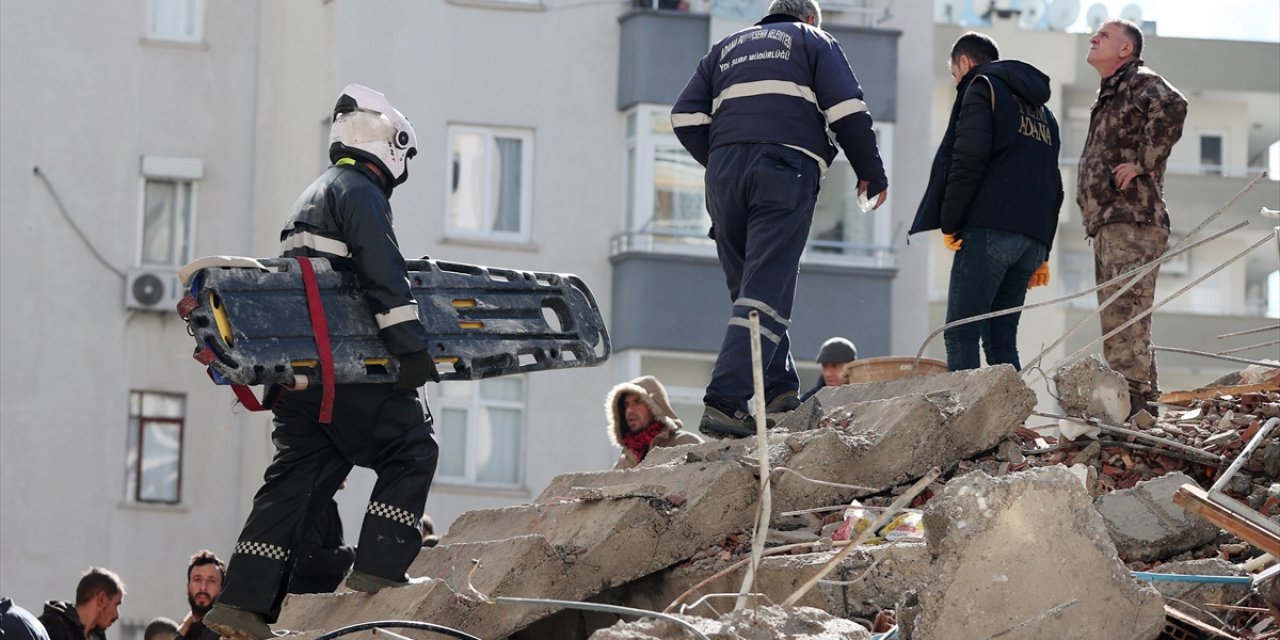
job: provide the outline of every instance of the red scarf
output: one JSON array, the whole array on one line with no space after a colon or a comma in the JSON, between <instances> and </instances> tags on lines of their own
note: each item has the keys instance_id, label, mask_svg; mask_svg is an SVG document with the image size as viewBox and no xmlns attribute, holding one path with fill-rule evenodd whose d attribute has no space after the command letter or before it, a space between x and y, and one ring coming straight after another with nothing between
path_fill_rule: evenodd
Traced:
<instances>
[{"instance_id":1,"label":"red scarf","mask_svg":"<svg viewBox=\"0 0 1280 640\"><path fill-rule=\"evenodd\" d=\"M654 421L643 431L637 433L629 431L622 436L624 446L632 452L636 456L637 460L643 460L649 450L655 437L664 430L666 425L658 421Z\"/></svg>"}]
</instances>

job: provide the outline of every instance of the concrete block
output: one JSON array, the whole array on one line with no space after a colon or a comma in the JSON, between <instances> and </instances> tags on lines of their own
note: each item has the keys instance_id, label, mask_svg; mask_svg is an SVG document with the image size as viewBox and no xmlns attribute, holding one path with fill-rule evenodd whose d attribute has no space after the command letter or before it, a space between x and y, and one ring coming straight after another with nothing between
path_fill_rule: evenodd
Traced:
<instances>
[{"instance_id":1,"label":"concrete block","mask_svg":"<svg viewBox=\"0 0 1280 640\"><path fill-rule=\"evenodd\" d=\"M1130 489L1116 491L1099 497L1094 504L1103 518L1120 555L1126 562L1163 560L1179 553L1206 545L1214 540L1219 530L1215 526L1185 511L1173 503L1173 495L1182 484L1196 484L1194 480L1179 471L1142 482Z\"/></svg>"},{"instance_id":2,"label":"concrete block","mask_svg":"<svg viewBox=\"0 0 1280 640\"><path fill-rule=\"evenodd\" d=\"M1064 413L1071 416L1095 418L1107 424L1122 425L1129 417L1129 391L1127 382L1121 374L1112 370L1094 354L1060 369L1054 375L1057 397Z\"/></svg>"},{"instance_id":3,"label":"concrete block","mask_svg":"<svg viewBox=\"0 0 1280 640\"><path fill-rule=\"evenodd\" d=\"M898 613L906 638L962 640L997 637L1027 640L1154 640L1162 630L1164 619L1163 600L1153 588L1138 583L1120 562L1100 516L1076 478L1063 467L1046 467L994 478L978 471L952 480L924 511L926 539L936 577L915 595L915 605L904 602Z\"/></svg>"}]
</instances>

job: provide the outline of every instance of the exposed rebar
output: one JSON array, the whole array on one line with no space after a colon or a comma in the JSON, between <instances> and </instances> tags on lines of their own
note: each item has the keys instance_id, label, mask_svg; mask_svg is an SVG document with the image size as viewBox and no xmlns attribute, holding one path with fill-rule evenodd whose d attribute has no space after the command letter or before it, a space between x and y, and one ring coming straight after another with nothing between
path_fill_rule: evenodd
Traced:
<instances>
[{"instance_id":1,"label":"exposed rebar","mask_svg":"<svg viewBox=\"0 0 1280 640\"><path fill-rule=\"evenodd\" d=\"M1226 460L1221 456L1171 440L1146 433L1117 426L1106 424L1092 418L1088 419L1045 412L1033 411L1032 415L1070 421L1101 429L1106 432L1139 438L1205 458L1223 464Z\"/></svg>"},{"instance_id":2,"label":"exposed rebar","mask_svg":"<svg viewBox=\"0 0 1280 640\"><path fill-rule=\"evenodd\" d=\"M675 616L643 609L596 603L547 599L499 596L492 599L497 604L508 604L530 606L543 606L576 609L642 617L652 617L671 622L681 626L701 640L710 640L707 636L687 621Z\"/></svg>"},{"instance_id":3,"label":"exposed rebar","mask_svg":"<svg viewBox=\"0 0 1280 640\"><path fill-rule=\"evenodd\" d=\"M1280 324L1276 324L1257 328L1234 332L1218 335L1217 338L1222 339L1267 331L1280 330Z\"/></svg>"},{"instance_id":4,"label":"exposed rebar","mask_svg":"<svg viewBox=\"0 0 1280 640\"><path fill-rule=\"evenodd\" d=\"M735 610L743 609L747 606L748 598L764 549L771 509L771 496L769 462L769 455L764 388L760 324L758 312L753 310L749 314L750 337L755 407L755 420L757 435L756 445L759 468L759 498L757 511L755 516L751 550L751 562L740 588Z\"/></svg>"},{"instance_id":5,"label":"exposed rebar","mask_svg":"<svg viewBox=\"0 0 1280 640\"><path fill-rule=\"evenodd\" d=\"M1186 354L1233 362L1274 368L1280 365L1273 363L1252 360L1221 354L1223 353L1213 353L1183 348L1152 345L1151 348L1154 351L1161 351Z\"/></svg>"},{"instance_id":6,"label":"exposed rebar","mask_svg":"<svg viewBox=\"0 0 1280 640\"><path fill-rule=\"evenodd\" d=\"M1220 492L1226 485L1238 470L1250 457L1259 444L1265 440L1270 433L1280 422L1280 417L1269 418L1235 459L1210 487L1209 492Z\"/></svg>"}]
</instances>

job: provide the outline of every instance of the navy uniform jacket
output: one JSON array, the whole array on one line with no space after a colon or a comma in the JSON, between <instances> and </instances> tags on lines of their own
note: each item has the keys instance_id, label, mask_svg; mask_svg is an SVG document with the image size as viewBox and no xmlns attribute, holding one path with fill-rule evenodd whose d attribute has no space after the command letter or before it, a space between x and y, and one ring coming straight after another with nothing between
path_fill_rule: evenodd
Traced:
<instances>
[{"instance_id":1,"label":"navy uniform jacket","mask_svg":"<svg viewBox=\"0 0 1280 640\"><path fill-rule=\"evenodd\" d=\"M775 14L716 43L703 58L672 109L672 123L676 135L688 152L705 167L712 149L734 143L775 143L798 149L816 160L825 172L837 154L827 130L830 129L860 179L868 181L867 197L873 197L888 188L887 181L862 91L840 45L833 37L788 15Z\"/></svg>"}]
</instances>

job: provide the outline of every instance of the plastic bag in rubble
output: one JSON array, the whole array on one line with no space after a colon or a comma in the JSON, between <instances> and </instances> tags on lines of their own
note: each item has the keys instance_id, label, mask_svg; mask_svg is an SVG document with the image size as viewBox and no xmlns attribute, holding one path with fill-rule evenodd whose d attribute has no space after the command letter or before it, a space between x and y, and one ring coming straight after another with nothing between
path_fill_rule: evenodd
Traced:
<instances>
[{"instance_id":1,"label":"plastic bag in rubble","mask_svg":"<svg viewBox=\"0 0 1280 640\"><path fill-rule=\"evenodd\" d=\"M924 541L924 527L921 513L913 511L908 511L899 514L880 530L879 535L886 541L890 542L899 540L908 541Z\"/></svg>"},{"instance_id":2,"label":"plastic bag in rubble","mask_svg":"<svg viewBox=\"0 0 1280 640\"><path fill-rule=\"evenodd\" d=\"M844 521L832 535L832 541L841 541L854 539L873 524L875 517L855 499L844 513Z\"/></svg>"}]
</instances>

